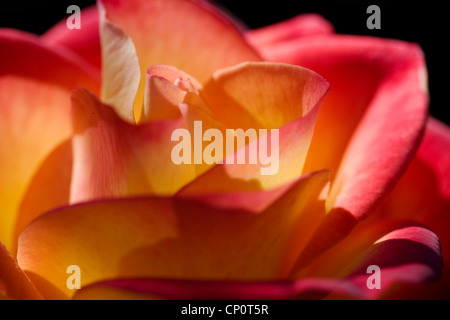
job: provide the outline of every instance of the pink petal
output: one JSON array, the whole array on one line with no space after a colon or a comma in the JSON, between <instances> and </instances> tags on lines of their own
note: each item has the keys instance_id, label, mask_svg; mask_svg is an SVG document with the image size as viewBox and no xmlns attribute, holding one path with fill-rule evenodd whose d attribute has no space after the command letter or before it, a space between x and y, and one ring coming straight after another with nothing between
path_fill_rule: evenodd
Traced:
<instances>
[{"instance_id":1,"label":"pink petal","mask_svg":"<svg viewBox=\"0 0 450 320\"><path fill-rule=\"evenodd\" d=\"M331 83L331 88L324 101L320 111L305 166L305 171L314 171L324 167L330 169L332 181L327 207L330 212L324 225L317 234L315 242L311 244L311 258L346 236L358 220L365 218L384 196L389 193L406 169L416 152L422 137L427 114L428 95L426 87L426 69L423 53L417 45L391 40L386 40L367 37L330 35L309 38L308 41L289 41L273 46L260 47L265 56L273 60L301 65L316 71Z\"/></svg>"},{"instance_id":2,"label":"pink petal","mask_svg":"<svg viewBox=\"0 0 450 320\"><path fill-rule=\"evenodd\" d=\"M371 216L367 223L376 223L388 219L412 219L422 222L433 230L441 241L444 264L442 279L438 282L412 290L406 289L396 293L396 297L414 299L448 299L450 294L448 289L450 285L450 236L448 231L450 227L450 189L449 185L450 173L450 130L448 126L433 118L428 119L425 135L417 154L413 161L394 189Z\"/></svg>"},{"instance_id":3,"label":"pink petal","mask_svg":"<svg viewBox=\"0 0 450 320\"><path fill-rule=\"evenodd\" d=\"M99 20L97 6L92 6L81 10L80 14L81 20L81 29L67 29L67 18L65 18L42 35L41 39L47 43L54 46L62 46L78 54L94 67L100 71L101 67L101 53L99 33Z\"/></svg>"},{"instance_id":4,"label":"pink petal","mask_svg":"<svg viewBox=\"0 0 450 320\"><path fill-rule=\"evenodd\" d=\"M173 66L191 75L203 83L218 69L231 66L244 61L257 61L261 60L252 47L245 41L244 37L232 23L215 8L206 2L165 0L155 1L134 0L130 1L114 1L104 0L99 2L100 16L100 30L102 46L103 74L102 100L114 107L121 117L131 123L140 123L145 90L146 72L150 66L160 64Z\"/></svg>"},{"instance_id":5,"label":"pink petal","mask_svg":"<svg viewBox=\"0 0 450 320\"><path fill-rule=\"evenodd\" d=\"M295 40L296 41L309 41L305 37L324 35L333 33L333 25L321 16L316 14L302 14L281 22L257 29L246 31L246 39L254 46L257 48L274 46L285 41Z\"/></svg>"}]
</instances>

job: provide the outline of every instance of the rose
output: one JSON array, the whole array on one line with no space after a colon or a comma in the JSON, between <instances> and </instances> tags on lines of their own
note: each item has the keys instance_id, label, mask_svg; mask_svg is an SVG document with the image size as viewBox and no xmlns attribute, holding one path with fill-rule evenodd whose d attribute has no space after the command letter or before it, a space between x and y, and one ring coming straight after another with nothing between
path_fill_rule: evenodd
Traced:
<instances>
[{"instance_id":1,"label":"rose","mask_svg":"<svg viewBox=\"0 0 450 320\"><path fill-rule=\"evenodd\" d=\"M13 31L1 31L2 60L0 81L2 122L1 158L3 215L0 232L1 241L0 270L3 296L13 298L117 298L135 297L194 298L297 298L313 293L369 298L403 296L411 291L393 291L393 284L415 284L435 279L441 271L441 253L437 236L441 239L444 261L448 243L446 233L449 190L447 185L449 129L435 120L429 120L422 143L417 152L426 121L425 63L417 46L397 41L333 35L329 24L316 16L302 16L290 21L246 34L247 43L227 19L210 5L187 2L105 2L100 21L103 81L100 93L97 69L96 10L84 14L83 30L77 39L64 28L56 27L41 39ZM171 149L170 134L174 128L187 127L192 119L201 119L210 127L280 127L280 174L264 179L249 166L218 165L213 167L174 166L166 156ZM442 280L414 290L423 297L446 297L447 274L444 269ZM235 64L260 58L250 44L266 59L308 67L324 76L331 85L319 113L319 103L328 85L318 74L299 67L267 63ZM75 293L66 286L68 266L80 265L82 289ZM369 265L381 266L381 290L370 290L366 285ZM191 79L185 87L172 85L178 77ZM146 69L155 63L173 65L184 71L162 66ZM133 124L134 117L143 119L141 126ZM98 95L117 112L100 102ZM17 255L18 264L6 248ZM330 180L332 187L321 192ZM206 42L209 50L201 49Z\"/></svg>"}]
</instances>

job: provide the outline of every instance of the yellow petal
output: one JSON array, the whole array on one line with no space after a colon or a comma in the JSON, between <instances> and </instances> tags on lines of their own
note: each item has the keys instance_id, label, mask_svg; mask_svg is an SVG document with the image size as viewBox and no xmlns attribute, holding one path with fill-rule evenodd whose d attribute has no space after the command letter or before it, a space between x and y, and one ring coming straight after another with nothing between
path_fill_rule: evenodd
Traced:
<instances>
[{"instance_id":1,"label":"yellow petal","mask_svg":"<svg viewBox=\"0 0 450 320\"><path fill-rule=\"evenodd\" d=\"M22 233L19 243L18 258L20 266L34 279L39 279L38 288L46 295L55 295L47 289L55 289L64 296L69 297L75 292L66 286L68 265L79 265L81 272L81 287L100 280L122 277L142 277L186 279L257 280L280 280L287 276L296 258L317 226L324 217L324 203L317 198L328 178L328 172L319 172L300 179L263 212L256 214L243 210L219 208L186 198L142 198L101 201L70 206L53 211L37 219Z\"/></svg>"}]
</instances>

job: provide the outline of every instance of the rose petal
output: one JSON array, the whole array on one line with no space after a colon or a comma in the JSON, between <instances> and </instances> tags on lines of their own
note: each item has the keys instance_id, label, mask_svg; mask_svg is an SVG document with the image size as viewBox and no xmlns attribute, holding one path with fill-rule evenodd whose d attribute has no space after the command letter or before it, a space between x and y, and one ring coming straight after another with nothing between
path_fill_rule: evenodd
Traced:
<instances>
[{"instance_id":1,"label":"rose petal","mask_svg":"<svg viewBox=\"0 0 450 320\"><path fill-rule=\"evenodd\" d=\"M147 70L147 77L145 90L143 114L141 116L142 122L161 119L175 119L183 116L180 104L189 102L188 91L198 96L198 91L202 88L201 84L194 78L186 73L171 66L158 65L154 65Z\"/></svg>"},{"instance_id":2,"label":"rose petal","mask_svg":"<svg viewBox=\"0 0 450 320\"><path fill-rule=\"evenodd\" d=\"M354 36L322 36L310 38L306 41L287 41L276 46L260 48L270 60L301 65L317 72L330 82L331 89L322 106L305 166L305 171L314 171L320 168L328 168L332 170L333 184L331 189L328 207L341 208L348 211L358 219L365 217L371 208L392 189L411 160L421 140L427 113L426 68L422 52L418 46L398 41Z\"/></svg>"},{"instance_id":3,"label":"rose petal","mask_svg":"<svg viewBox=\"0 0 450 320\"><path fill-rule=\"evenodd\" d=\"M360 290L359 298L372 299L383 297L395 297L400 284L411 289L411 285L415 285L435 280L439 277L442 267L442 256L438 237L430 230L409 220L385 220L378 221L365 221L352 230L350 234L343 240L324 253L307 266L301 264L302 255L296 264L297 271L292 274L297 277L341 278L352 281ZM372 275L366 271L370 265L375 265L381 268L381 289L368 289L366 281ZM328 298L336 298L340 296L333 295Z\"/></svg>"},{"instance_id":4,"label":"rose petal","mask_svg":"<svg viewBox=\"0 0 450 320\"><path fill-rule=\"evenodd\" d=\"M212 206L227 209L243 209L254 213L258 213L262 212L270 206L277 199L294 185L299 180L297 179L273 189L267 190L256 190L238 191L237 188L233 191L225 192L214 192L207 188L203 190L198 190L198 193L193 193L191 188L183 189L175 195L184 198L187 194L190 199L195 199Z\"/></svg>"},{"instance_id":5,"label":"rose petal","mask_svg":"<svg viewBox=\"0 0 450 320\"><path fill-rule=\"evenodd\" d=\"M140 80L142 74L139 68L139 63L134 43L131 38L127 36L121 28L107 20L105 16L106 14L101 2L99 2L100 28L100 37L102 53L102 77L101 100L112 107L121 118L129 123L134 124L137 122L134 105L138 92ZM136 112L141 113L139 104ZM143 98L138 102L142 104ZM141 92L143 95L143 88Z\"/></svg>"},{"instance_id":6,"label":"rose petal","mask_svg":"<svg viewBox=\"0 0 450 320\"><path fill-rule=\"evenodd\" d=\"M327 279L302 279L290 282L230 282L179 280L161 279L147 279L118 279L94 283L83 288L75 293L72 299L79 300L104 299L121 300L163 299L190 300L198 299L203 300L271 300L302 299L321 296L331 291L338 291L349 296L358 296L359 289L348 281L343 281Z\"/></svg>"},{"instance_id":7,"label":"rose petal","mask_svg":"<svg viewBox=\"0 0 450 320\"><path fill-rule=\"evenodd\" d=\"M337 278L330 278L308 277L292 281L280 282L269 282L198 281L186 280L136 278L124 279L115 279L94 283L83 288L74 295L74 299L97 299L105 296L111 299L182 299L186 300L197 299L245 299L249 300L260 299L294 299L327 297L328 299L347 298L373 299L385 296L398 284L416 284L434 279L439 275L441 267L441 258L438 239L432 232L425 228L414 226L409 226L394 230L377 241L367 249L362 262L353 269L347 277L341 279ZM380 266L380 289L369 289L367 283L372 273L367 271L368 267L373 265ZM328 267L337 266L328 261ZM344 262L337 259L337 264Z\"/></svg>"},{"instance_id":8,"label":"rose petal","mask_svg":"<svg viewBox=\"0 0 450 320\"><path fill-rule=\"evenodd\" d=\"M147 277L208 280L214 279L235 280L257 280L282 279L287 274L296 258L315 228L324 216L323 202L317 198L327 180L327 172L320 172L301 179L278 199L264 213L256 214L241 210L227 210L207 205L185 198L149 198L102 201L71 206L53 211L35 220L20 236L18 258L20 265L34 281L38 279L37 285L44 296L56 294L47 291L49 287L55 289L62 295L70 296L74 293L66 287L68 265L78 265L81 270L81 287L97 281L119 277Z\"/></svg>"},{"instance_id":9,"label":"rose petal","mask_svg":"<svg viewBox=\"0 0 450 320\"><path fill-rule=\"evenodd\" d=\"M329 88L329 84L318 74L308 69L292 65L263 62L246 62L230 68L226 68L215 72L211 79L206 83L204 88L201 92L201 96L210 107L215 116L226 124L228 128L258 129L262 128L267 129L279 128L312 112Z\"/></svg>"},{"instance_id":10,"label":"rose petal","mask_svg":"<svg viewBox=\"0 0 450 320\"><path fill-rule=\"evenodd\" d=\"M203 83L215 70L233 65L243 61L260 61L259 57L236 28L216 9L205 2L183 1L145 1L141 0L127 1L110 1L104 0L99 2L100 16L100 30L102 46L103 67L103 89L102 100L115 107L119 114L126 120L130 122L134 119L139 123L142 110L147 67L157 64L171 65L190 74Z\"/></svg>"},{"instance_id":11,"label":"rose petal","mask_svg":"<svg viewBox=\"0 0 450 320\"><path fill-rule=\"evenodd\" d=\"M388 232L395 228L405 228L404 224L399 225L396 221L400 219L412 219L420 221L431 228L441 240L444 263L441 281L416 287L404 286L388 296L403 299L445 299L449 297L448 288L450 281L450 274L447 267L448 263L449 239L448 230L450 223L447 212L450 212L449 190L446 177L450 174L447 158L450 145L450 130L444 125L431 118L428 123L424 139L415 158L392 192L370 215L368 219L360 223L352 230L356 222L350 213L343 211L339 214L334 213L334 219L329 219L328 227L317 234L315 241L311 241L298 261L297 267L302 269L315 258L314 263L299 274L303 276L332 276L336 274L336 270L346 270L348 264L358 258L364 250L389 228ZM328 251L324 252L334 240L334 244L341 239L343 233L335 230L345 230L347 237ZM415 276L413 271L402 270L403 266L396 271ZM430 267L418 266L426 272L430 272ZM329 261L336 261L335 265L330 265Z\"/></svg>"},{"instance_id":12,"label":"rose petal","mask_svg":"<svg viewBox=\"0 0 450 320\"><path fill-rule=\"evenodd\" d=\"M406 289L396 293L396 297L404 299L420 299L424 297L428 299L449 299L450 273L449 267L450 261L450 236L448 232L450 225L450 189L449 185L450 171L450 129L444 124L435 119L429 118L424 138L415 158L394 189L378 208L368 223L377 223L387 218L404 219L412 219L420 221L431 228L441 240L444 263L443 276L439 282L427 285L415 290Z\"/></svg>"},{"instance_id":13,"label":"rose petal","mask_svg":"<svg viewBox=\"0 0 450 320\"><path fill-rule=\"evenodd\" d=\"M144 115L141 117L146 120L169 119L181 118L182 114L178 105L183 102L187 92L182 90L166 79L162 77L153 75L149 75L147 78L147 82L145 98L148 98L147 103L144 102Z\"/></svg>"},{"instance_id":14,"label":"rose petal","mask_svg":"<svg viewBox=\"0 0 450 320\"><path fill-rule=\"evenodd\" d=\"M28 278L18 265L16 261L7 250L5 246L0 241L0 299L42 299L42 297Z\"/></svg>"},{"instance_id":15,"label":"rose petal","mask_svg":"<svg viewBox=\"0 0 450 320\"><path fill-rule=\"evenodd\" d=\"M0 61L3 61L0 68L0 171L2 175L0 190L0 203L2 203L2 214L0 218L0 238L7 248L12 250L15 244L14 233L14 224L17 218L17 213L26 188L38 167L51 151L70 136L70 92L74 87L81 86L88 88L94 92L98 92L99 85L94 72L80 59L68 52L47 47L40 42L38 37L21 32L10 30L0 30Z\"/></svg>"},{"instance_id":16,"label":"rose petal","mask_svg":"<svg viewBox=\"0 0 450 320\"><path fill-rule=\"evenodd\" d=\"M321 102L329 87L328 83L316 73L304 68L288 65L268 63L244 63L237 66L217 71L200 93L205 102L211 109L214 117L221 120L226 128L253 130L258 134L260 129L274 129L280 127L278 141L273 131L259 137L244 146L238 144L236 153L228 154L229 158L192 182L181 191L184 194L193 194L205 191L216 192L243 190L270 189L298 178L301 174ZM278 144L278 150L270 148L271 161L280 163L263 164L259 155L255 164L250 164L250 153L264 145L271 146L272 137ZM246 160L245 166L237 161L241 154ZM262 169L270 170L269 174L262 175ZM228 145L227 133L224 137ZM231 157L236 159L231 163Z\"/></svg>"},{"instance_id":17,"label":"rose petal","mask_svg":"<svg viewBox=\"0 0 450 320\"><path fill-rule=\"evenodd\" d=\"M324 76L330 83L332 88L325 98L319 115L305 166L305 172L314 171L318 168L331 168L332 185L327 203L328 210L332 209L323 225L318 231L308 250L310 257L303 260L309 261L348 235L359 219L365 218L376 204L390 192L408 165L417 149L422 135L427 112L426 70L422 52L416 45L398 41L352 36L322 36L310 38L307 42L286 41L278 46L259 48L265 52L265 56L277 61L298 64L312 69Z\"/></svg>"},{"instance_id":18,"label":"rose petal","mask_svg":"<svg viewBox=\"0 0 450 320\"><path fill-rule=\"evenodd\" d=\"M78 90L73 93L73 105L72 112L74 132L73 144L74 152L74 168L71 189L71 203L101 198L143 194L172 194L182 186L195 177L195 167L187 164L175 165L171 159L171 151L175 144L171 139L172 132L178 128L187 126L184 118L154 122L137 126L131 125L121 120L108 106L104 105L92 94L84 90Z\"/></svg>"},{"instance_id":19,"label":"rose petal","mask_svg":"<svg viewBox=\"0 0 450 320\"><path fill-rule=\"evenodd\" d=\"M202 142L200 150L195 145L198 137L203 141L203 132L199 133L194 121L199 120L204 131L214 128L222 133L223 139L227 140L223 121L219 122L208 104L222 103L214 95L223 96L222 87L227 88L230 83L237 89L229 94L242 95L242 82L246 82L248 99L242 99L242 108L250 109L257 107L269 114L274 114L275 106L284 106L287 116L278 118L282 121L289 121L298 117L303 117L290 123L282 129L280 149L282 158L279 166L273 150L271 162L262 168L262 163L247 165L226 166L224 175L222 166L212 172L202 176L196 186L203 190L207 180L224 187L236 184L224 183L232 178L249 181L262 180L265 189L279 186L300 176L321 99L328 88L328 84L319 76L311 71L298 67L265 63L247 63L228 70L222 70L216 86L211 90L212 82L203 89L194 79L173 69L161 66L149 68L149 86L146 93L153 91L152 99L156 99L159 105L155 106L155 117L167 118L170 114L175 119L148 123L135 126L123 122L111 111L91 95L80 91L74 94L74 110L73 115L75 132L74 145L74 175L71 199L71 203L105 197L145 194L172 194L207 170L214 164L203 158L204 151L208 146ZM186 129L194 141L194 159L193 164L185 163L178 165L172 161L172 151L177 144L172 140L172 134L177 129ZM184 78L192 79L192 92L185 92L169 82L174 78L175 74L181 74ZM262 170L278 169L282 172L269 178L261 178ZM284 93L271 88L281 82L286 85ZM198 162L195 157L201 150L202 161ZM229 125L239 126L239 118ZM156 78L160 86L151 84ZM167 76L169 80L155 75L160 74ZM181 105L186 103L185 110L181 111ZM214 192L218 189L211 188L208 192ZM199 89L201 98L195 94ZM268 126L279 124L262 123ZM190 186L190 195L195 187ZM259 139L268 141L265 136ZM270 150L270 138L267 149ZM205 104L201 99L206 97ZM254 82L248 83L251 78ZM221 177L215 178L218 173Z\"/></svg>"},{"instance_id":20,"label":"rose petal","mask_svg":"<svg viewBox=\"0 0 450 320\"><path fill-rule=\"evenodd\" d=\"M442 258L439 240L433 232L423 227L415 226L408 226L391 232L375 242L365 258L360 267L353 271L349 278L353 282L359 285L363 292L364 297L370 299L375 299L385 295L392 294L393 284L402 284L415 285L439 279L442 267ZM367 268L372 265L380 267L380 289L370 289L367 285L368 275Z\"/></svg>"},{"instance_id":21,"label":"rose petal","mask_svg":"<svg viewBox=\"0 0 450 320\"><path fill-rule=\"evenodd\" d=\"M394 218L403 219L408 218L420 221L430 227L436 232L440 239L448 239L447 228L449 222L448 217L448 211L450 203L450 184L449 184L450 172L450 128L436 119L430 118L427 123L426 131L420 147L413 161L394 189L383 202L374 214L374 220L380 220L388 218ZM444 253L446 248L447 241L442 241Z\"/></svg>"},{"instance_id":22,"label":"rose petal","mask_svg":"<svg viewBox=\"0 0 450 320\"><path fill-rule=\"evenodd\" d=\"M27 225L41 214L49 210L69 203L70 189L72 170L72 142L68 140L56 147L42 163L31 180L21 203L15 225L15 238L16 240ZM16 248L10 251L14 254L16 253Z\"/></svg>"},{"instance_id":23,"label":"rose petal","mask_svg":"<svg viewBox=\"0 0 450 320\"><path fill-rule=\"evenodd\" d=\"M426 67L422 51L415 45L400 44L395 49L399 50L390 58L394 61L388 63L388 73L378 87L376 92L363 117L357 127L345 151L334 182L330 191L329 206L346 209L354 214L357 219L365 216L369 211L381 198L389 193L406 169L417 150L423 135L428 109L428 96L426 80Z\"/></svg>"},{"instance_id":24,"label":"rose petal","mask_svg":"<svg viewBox=\"0 0 450 320\"><path fill-rule=\"evenodd\" d=\"M96 6L86 7L80 11L81 29L68 29L67 24L67 18L65 18L42 35L41 39L49 44L53 46L62 46L75 52L100 71L101 65L101 53L99 33L99 23L98 10Z\"/></svg>"},{"instance_id":25,"label":"rose petal","mask_svg":"<svg viewBox=\"0 0 450 320\"><path fill-rule=\"evenodd\" d=\"M282 42L291 40L300 41L309 41L306 39L301 39L305 37L324 35L333 33L334 29L333 25L321 16L316 14L302 14L287 20L257 29L247 31L245 35L247 40L254 46L257 47L274 46Z\"/></svg>"}]
</instances>

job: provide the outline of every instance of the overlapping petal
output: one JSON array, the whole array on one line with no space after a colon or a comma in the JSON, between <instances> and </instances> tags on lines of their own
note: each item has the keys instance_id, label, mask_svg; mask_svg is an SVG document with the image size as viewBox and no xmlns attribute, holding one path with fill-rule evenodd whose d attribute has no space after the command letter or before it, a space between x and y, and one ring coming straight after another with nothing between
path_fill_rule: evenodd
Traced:
<instances>
[{"instance_id":1,"label":"overlapping petal","mask_svg":"<svg viewBox=\"0 0 450 320\"><path fill-rule=\"evenodd\" d=\"M72 112L74 133L73 142L74 157L73 177L71 187L71 203L101 198L146 194L171 194L195 177L195 167L186 164L176 165L171 161L171 151L175 144L171 139L172 132L176 129L186 127L186 121L183 117L172 120L164 120L138 126L129 124L118 117L110 107L101 103L94 95L85 90L80 89L73 94L73 108Z\"/></svg>"},{"instance_id":2,"label":"overlapping petal","mask_svg":"<svg viewBox=\"0 0 450 320\"><path fill-rule=\"evenodd\" d=\"M390 240L397 233L413 235L415 239L409 237L409 239L422 244L413 244L417 248L412 255L404 246L409 244L404 241L389 241L387 247L398 248L399 253L394 254L399 258L409 259L409 263L402 266L388 266L385 281L397 280L411 284L407 286L397 287L392 291L383 292L373 291L367 291L369 298L378 298L381 294L385 298L413 298L444 299L448 297L449 272L447 268L448 260L448 230L449 224L448 213L450 209L448 181L449 170L448 151L450 136L450 132L445 125L431 118L428 122L426 132L418 152L411 164L394 189L372 213L368 219L360 223L352 230L354 223L349 223L352 228L346 228L337 223L330 223L329 232L332 225L336 229L344 229L349 233L345 239L318 257L308 265L306 261L309 254L305 254L298 259L297 267L302 270L297 276L319 276L323 277L342 276L349 270L349 266L354 265L361 259L361 252L365 252L382 234L389 233L393 230L403 230L391 233ZM434 280L441 273L442 259L444 263L442 271L442 277L439 281L423 285L424 280ZM436 236L419 225L409 222L412 220L419 221L435 232ZM368 277L361 269L358 275L353 278L361 282ZM350 214L342 212L341 221L350 221ZM442 247L442 255L436 245L438 236ZM385 256L387 260L392 254L385 252L377 258ZM431 250L424 247L424 241L428 243ZM309 248L313 252L322 251L315 248ZM422 284L420 288L416 286L418 282ZM322 242L327 242L326 238L322 238ZM317 246L320 241L313 241ZM333 261L332 266L328 261ZM379 240L377 246L381 246Z\"/></svg>"},{"instance_id":3,"label":"overlapping petal","mask_svg":"<svg viewBox=\"0 0 450 320\"><path fill-rule=\"evenodd\" d=\"M10 254L5 246L0 241L0 300L7 299L42 299L41 294L37 291L35 287L18 265L16 259Z\"/></svg>"},{"instance_id":4,"label":"overlapping petal","mask_svg":"<svg viewBox=\"0 0 450 320\"><path fill-rule=\"evenodd\" d=\"M102 47L103 75L102 100L113 106L124 119L130 122L140 122L143 102L147 68L157 64L170 65L186 72L203 83L218 69L231 66L244 61L257 61L261 60L252 47L248 45L243 36L217 9L205 2L167 0L161 1L113 1L103 0L98 3L100 11L100 34Z\"/></svg>"},{"instance_id":5,"label":"overlapping petal","mask_svg":"<svg viewBox=\"0 0 450 320\"><path fill-rule=\"evenodd\" d=\"M219 71L219 76L203 87L187 75L176 70L161 66L151 68L147 92L153 91L153 95L148 103L148 121L138 126L124 122L108 107L86 92L78 91L73 95L74 151L74 171L71 192L71 203L105 197L145 194L172 194L196 178L197 180L182 192L192 194L194 190L216 192L227 185L235 190L257 190L262 188L254 184L261 184L268 190L300 177L320 103L329 86L320 76L309 70L299 67L266 63L246 63L233 68ZM231 165L218 165L210 172L202 174L213 165L203 159L206 146L203 135L193 123L197 120L201 121L202 131L213 128L221 132L224 149L228 142L225 128L242 129L242 112L248 112L250 129L269 128L287 124L281 128L279 150L275 150L275 142L271 151L274 169L272 175L261 176L261 172L267 165L260 162ZM192 148L193 158L190 163L175 164L171 155L177 143L171 136L176 129L186 129L192 139L188 149ZM261 140L269 140L265 156L271 148L271 137L262 136L256 141L233 142L230 157L243 152L257 141L261 149ZM171 82L176 74L181 74L193 86L191 91L182 90ZM280 108L287 111L271 123L258 121L259 113L275 115ZM236 114L235 118L222 119L217 113L223 114L226 108L228 114ZM220 97L241 102L224 106ZM247 99L236 100L231 94L246 95ZM283 91L277 89L280 82L288 84ZM249 183L249 187L241 188L237 186L237 180L242 180L242 186ZM152 99L159 99L160 105L152 107ZM219 151L225 156L229 149ZM242 90L242 83L246 83L246 90ZM229 91L230 84L234 90ZM198 155L201 161L197 162Z\"/></svg>"},{"instance_id":6,"label":"overlapping petal","mask_svg":"<svg viewBox=\"0 0 450 320\"><path fill-rule=\"evenodd\" d=\"M331 84L331 89L324 100L318 119L305 167L305 171L314 171L317 167L331 169L332 184L327 204L330 213L311 245L310 256L305 261L313 258L346 236L360 219L366 217L380 200L390 192L411 161L422 138L427 111L426 69L422 51L416 45L393 40L389 41L367 37L325 35L308 39L308 42L294 41L287 41L271 46L261 46L259 49L264 56L272 60L302 65L318 72Z\"/></svg>"},{"instance_id":7,"label":"overlapping petal","mask_svg":"<svg viewBox=\"0 0 450 320\"><path fill-rule=\"evenodd\" d=\"M448 127L436 119L430 118L427 123L425 135L416 156L399 182L391 193L381 204L373 214L373 216L367 223L375 224L387 219L413 219L423 223L434 231L441 241L444 264L442 277L439 282L433 283L423 287L419 290L411 290L407 287L403 290L397 291L395 297L416 299L425 296L429 299L448 299L448 287L450 282L449 257L450 249L448 245L450 240L448 232L450 225L450 190L449 186L450 164L448 151L450 147L450 131Z\"/></svg>"},{"instance_id":8,"label":"overlapping petal","mask_svg":"<svg viewBox=\"0 0 450 320\"><path fill-rule=\"evenodd\" d=\"M72 144L71 140L66 140L56 147L45 159L39 167L31 180L23 197L18 211L14 229L14 239L18 239L21 232L37 217L47 211L60 206L68 204L70 199L70 190L72 174ZM11 252L16 253L16 248Z\"/></svg>"},{"instance_id":9,"label":"overlapping petal","mask_svg":"<svg viewBox=\"0 0 450 320\"><path fill-rule=\"evenodd\" d=\"M332 86L323 103L309 152L305 170L312 171L322 168L332 169L333 184L330 194L329 207L341 208L348 211L358 219L364 217L375 203L384 195L388 193L407 167L419 145L423 132L427 114L427 87L426 68L423 54L418 46L394 40L389 41L367 37L330 35L311 38L306 41L289 41L270 46L259 47L262 54L271 60L299 65L310 68L323 76Z\"/></svg>"},{"instance_id":10,"label":"overlapping petal","mask_svg":"<svg viewBox=\"0 0 450 320\"><path fill-rule=\"evenodd\" d=\"M71 132L70 121L70 91L77 86L83 86L95 92L99 91L99 84L94 70L68 51L53 49L41 43L38 37L17 31L7 30L0 30L0 97L0 171L2 175L0 187L0 200L2 213L0 217L0 239L8 249L13 250L15 244L14 233L14 228L19 208L27 187L40 165L55 147L70 137Z\"/></svg>"},{"instance_id":11,"label":"overlapping petal","mask_svg":"<svg viewBox=\"0 0 450 320\"><path fill-rule=\"evenodd\" d=\"M81 270L81 287L97 281L115 278L139 277L204 280L259 280L282 279L286 277L309 236L324 217L324 203L318 196L328 180L328 172L318 172L301 178L283 193L273 198L273 203L258 215L245 210L215 207L196 200L183 197L169 198L145 198L102 201L71 206L48 213L36 220L21 234L18 253L19 264L46 297L70 297L73 293L66 285L67 276L66 270L69 265L78 265ZM244 192L240 197L248 197Z\"/></svg>"},{"instance_id":12,"label":"overlapping petal","mask_svg":"<svg viewBox=\"0 0 450 320\"><path fill-rule=\"evenodd\" d=\"M438 239L434 233L423 227L408 224L379 228L392 231L370 243L366 242L366 247L355 254L359 258L347 261L343 258L335 260L333 264L328 263L326 267L335 273L307 276L291 281L242 282L232 281L202 281L167 279L131 278L115 279L94 283L83 288L75 294L74 299L96 299L100 298L115 299L245 299L293 299L326 297L330 299L352 298L365 299L373 299L387 296L397 289L399 284L417 285L435 279L439 276L442 265L441 253ZM375 266L379 267L380 276L377 280L377 288L369 288L368 283L372 284L372 271L367 272L369 266Z\"/></svg>"},{"instance_id":13,"label":"overlapping petal","mask_svg":"<svg viewBox=\"0 0 450 320\"><path fill-rule=\"evenodd\" d=\"M172 66L154 65L147 70L147 76L144 100L144 105L142 117L142 121L146 122L150 120L165 119L175 119L186 115L187 110L185 104L189 102L191 106L198 106L201 104L200 98L196 98L197 102L193 102L192 96L198 95L200 89L202 89L202 85L194 78L186 73Z\"/></svg>"},{"instance_id":14,"label":"overlapping petal","mask_svg":"<svg viewBox=\"0 0 450 320\"><path fill-rule=\"evenodd\" d=\"M316 119L322 100L330 86L322 77L308 69L290 65L266 63L245 63L234 67L218 71L205 86L201 95L212 111L214 117L221 120L226 128L238 128L244 130L261 130L276 129L280 132L266 131L268 135L261 135L244 146L236 145L239 149L236 154L226 155L233 160L225 158L224 163L217 165L182 190L182 194L193 194L205 191L212 192L226 192L238 190L270 189L297 178L302 174L302 170L313 132ZM241 164L236 160L241 156L249 161L250 154L260 153L262 146L266 146L272 157L271 161L279 163L263 164L260 158L255 165ZM268 174L261 174L262 170L268 170Z\"/></svg>"},{"instance_id":15,"label":"overlapping petal","mask_svg":"<svg viewBox=\"0 0 450 320\"><path fill-rule=\"evenodd\" d=\"M392 40L332 35L332 26L318 15L303 15L273 26L248 32L245 37L220 13L206 2L166 0L142 1L103 0L99 1L100 27L98 31L95 7L87 10L87 28L77 34L73 44L61 24L40 39L6 30L0 32L0 59L14 62L0 67L0 171L7 174L0 187L3 214L0 220L0 239L15 254L15 239L21 234L18 250L20 267L0 242L0 298L115 298L229 299L348 298L415 297L408 288L439 278L443 260L438 235L443 241L443 254L447 256L450 187L448 183L450 135L448 128L431 118L419 152L404 175L420 144L426 119L427 105L426 66L419 46ZM267 136L259 135L225 156L219 164L173 164L173 131L182 127L196 137L195 119L203 121L203 129L215 128L226 137L226 128L269 129L279 129L280 144L268 148L280 155L276 175L262 175L262 165L236 164L230 161L260 149ZM80 265L83 290L75 292L66 286L67 266ZM441 283L425 287L428 297L443 297L450 282L450 273L445 269ZM367 282L369 265L381 267L381 289L369 289ZM102 102L96 96L98 91L99 35L101 35L103 70ZM260 60L256 51L269 60L297 65L238 62ZM67 95L78 85L88 88L73 91L71 114ZM69 201L76 204L40 214ZM414 219L431 226L432 230L406 219ZM333 87L318 110L330 82ZM193 152L206 150L203 142L197 151L194 141ZM24 58L30 51L37 61ZM139 199L120 197L142 195ZM399 283L409 285L398 291ZM68 138L73 127L73 141ZM35 144L37 134L42 140Z\"/></svg>"}]
</instances>

